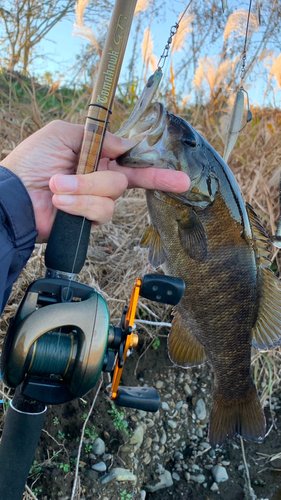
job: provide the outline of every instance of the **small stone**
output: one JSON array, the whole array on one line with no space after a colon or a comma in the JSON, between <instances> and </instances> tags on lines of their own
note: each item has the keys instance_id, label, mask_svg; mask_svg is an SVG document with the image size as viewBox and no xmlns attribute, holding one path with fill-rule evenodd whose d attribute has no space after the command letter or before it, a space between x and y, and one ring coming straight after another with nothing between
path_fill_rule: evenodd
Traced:
<instances>
[{"instance_id":1,"label":"small stone","mask_svg":"<svg viewBox=\"0 0 281 500\"><path fill-rule=\"evenodd\" d=\"M191 475L190 478L192 480L195 482L199 483L200 484L204 483L206 479L204 475L203 474L199 474L196 476Z\"/></svg>"},{"instance_id":2,"label":"small stone","mask_svg":"<svg viewBox=\"0 0 281 500\"><path fill-rule=\"evenodd\" d=\"M169 403L163 402L162 403L162 409L165 411L169 411L170 409L169 405L167 404Z\"/></svg>"},{"instance_id":3,"label":"small stone","mask_svg":"<svg viewBox=\"0 0 281 500\"><path fill-rule=\"evenodd\" d=\"M107 468L106 464L103 462L98 462L100 463L93 464L91 468L96 471L99 472L105 472Z\"/></svg>"},{"instance_id":4,"label":"small stone","mask_svg":"<svg viewBox=\"0 0 281 500\"><path fill-rule=\"evenodd\" d=\"M100 438L96 438L93 444L92 449L92 453L96 455L103 455L105 452L105 445L104 441Z\"/></svg>"},{"instance_id":5,"label":"small stone","mask_svg":"<svg viewBox=\"0 0 281 500\"><path fill-rule=\"evenodd\" d=\"M193 464L191 469L193 472L196 471L201 471L200 467L196 464Z\"/></svg>"},{"instance_id":6,"label":"small stone","mask_svg":"<svg viewBox=\"0 0 281 500\"><path fill-rule=\"evenodd\" d=\"M167 422L170 428L171 427L172 429L176 429L178 425L175 421L171 420L167 420L169 421Z\"/></svg>"},{"instance_id":7,"label":"small stone","mask_svg":"<svg viewBox=\"0 0 281 500\"><path fill-rule=\"evenodd\" d=\"M211 458L215 458L216 456L215 452L212 448L208 453Z\"/></svg>"},{"instance_id":8,"label":"small stone","mask_svg":"<svg viewBox=\"0 0 281 500\"><path fill-rule=\"evenodd\" d=\"M215 482L220 483L228 480L228 475L226 470L225 467L217 465L212 468L212 474L214 478Z\"/></svg>"},{"instance_id":9,"label":"small stone","mask_svg":"<svg viewBox=\"0 0 281 500\"><path fill-rule=\"evenodd\" d=\"M215 492L219 491L219 488L217 483L215 481L210 488L211 491Z\"/></svg>"},{"instance_id":10,"label":"small stone","mask_svg":"<svg viewBox=\"0 0 281 500\"><path fill-rule=\"evenodd\" d=\"M186 395L186 396L190 396L192 395L192 391L189 385L186 383L184 386L184 391Z\"/></svg>"},{"instance_id":11,"label":"small stone","mask_svg":"<svg viewBox=\"0 0 281 500\"><path fill-rule=\"evenodd\" d=\"M151 461L151 455L148 453L146 453L142 461L144 464L148 465Z\"/></svg>"},{"instance_id":12,"label":"small stone","mask_svg":"<svg viewBox=\"0 0 281 500\"><path fill-rule=\"evenodd\" d=\"M100 481L101 484L106 484L111 481L115 479L116 477L114 472L112 470L110 473L103 475L105 476L100 477L99 481Z\"/></svg>"},{"instance_id":13,"label":"small stone","mask_svg":"<svg viewBox=\"0 0 281 500\"><path fill-rule=\"evenodd\" d=\"M189 481L190 481L191 476L189 472L185 472L185 474L184 475L186 480Z\"/></svg>"},{"instance_id":14,"label":"small stone","mask_svg":"<svg viewBox=\"0 0 281 500\"><path fill-rule=\"evenodd\" d=\"M182 453L178 451L178 453L177 451L174 455L174 459L178 461L181 460L185 459L184 458L183 454Z\"/></svg>"},{"instance_id":15,"label":"small stone","mask_svg":"<svg viewBox=\"0 0 281 500\"><path fill-rule=\"evenodd\" d=\"M179 401L176 405L176 409L179 410L181 409L183 405L183 401Z\"/></svg>"},{"instance_id":16,"label":"small stone","mask_svg":"<svg viewBox=\"0 0 281 500\"><path fill-rule=\"evenodd\" d=\"M91 481L97 480L99 476L98 472L91 469L87 469L89 470L86 470L85 474L87 478Z\"/></svg>"},{"instance_id":17,"label":"small stone","mask_svg":"<svg viewBox=\"0 0 281 500\"><path fill-rule=\"evenodd\" d=\"M206 409L206 408L204 400L201 397L197 402L195 408L195 412L198 418L198 419L202 421L206 419L206 414L207 416Z\"/></svg>"},{"instance_id":18,"label":"small stone","mask_svg":"<svg viewBox=\"0 0 281 500\"><path fill-rule=\"evenodd\" d=\"M203 430L199 427L196 431L196 435L200 438L204 437L203 436Z\"/></svg>"},{"instance_id":19,"label":"small stone","mask_svg":"<svg viewBox=\"0 0 281 500\"><path fill-rule=\"evenodd\" d=\"M156 389L161 389L164 385L163 381L159 381L161 380L157 381L155 385Z\"/></svg>"},{"instance_id":20,"label":"small stone","mask_svg":"<svg viewBox=\"0 0 281 500\"><path fill-rule=\"evenodd\" d=\"M133 481L135 484L137 480L137 477L127 469L118 467L117 468L113 468L111 472L114 473L115 477L117 481Z\"/></svg>"},{"instance_id":21,"label":"small stone","mask_svg":"<svg viewBox=\"0 0 281 500\"><path fill-rule=\"evenodd\" d=\"M150 448L152 444L152 439L151 437L147 437L145 442L145 446L144 449Z\"/></svg>"},{"instance_id":22,"label":"small stone","mask_svg":"<svg viewBox=\"0 0 281 500\"><path fill-rule=\"evenodd\" d=\"M142 425L139 425L135 430L132 436L129 441L131 445L135 445L134 447L134 451L137 451L140 447L143 441L144 435L144 429Z\"/></svg>"},{"instance_id":23,"label":"small stone","mask_svg":"<svg viewBox=\"0 0 281 500\"><path fill-rule=\"evenodd\" d=\"M175 472L172 473L172 478L177 481L181 480L180 479L180 476Z\"/></svg>"},{"instance_id":24,"label":"small stone","mask_svg":"<svg viewBox=\"0 0 281 500\"><path fill-rule=\"evenodd\" d=\"M210 448L210 444L206 442L201 442L201 446L205 449L206 449Z\"/></svg>"},{"instance_id":25,"label":"small stone","mask_svg":"<svg viewBox=\"0 0 281 500\"><path fill-rule=\"evenodd\" d=\"M146 420L146 424L148 428L150 428L154 426L154 421L152 419L148 418Z\"/></svg>"},{"instance_id":26,"label":"small stone","mask_svg":"<svg viewBox=\"0 0 281 500\"><path fill-rule=\"evenodd\" d=\"M158 452L159 455L162 455L163 454L165 450L165 446L163 445L162 445Z\"/></svg>"},{"instance_id":27,"label":"small stone","mask_svg":"<svg viewBox=\"0 0 281 500\"><path fill-rule=\"evenodd\" d=\"M146 485L146 490L150 492L154 492L158 490L163 488L167 488L173 485L173 482L171 474L169 471L165 470L164 473L159 476L158 480Z\"/></svg>"},{"instance_id":28,"label":"small stone","mask_svg":"<svg viewBox=\"0 0 281 500\"><path fill-rule=\"evenodd\" d=\"M147 413L146 411L142 410L138 410L138 415L142 418L146 417Z\"/></svg>"},{"instance_id":29,"label":"small stone","mask_svg":"<svg viewBox=\"0 0 281 500\"><path fill-rule=\"evenodd\" d=\"M165 469L162 464L159 463L156 467L155 472L159 475L164 473L165 471Z\"/></svg>"},{"instance_id":30,"label":"small stone","mask_svg":"<svg viewBox=\"0 0 281 500\"><path fill-rule=\"evenodd\" d=\"M161 444L164 445L166 444L167 440L167 436L165 431L163 431L163 433L160 439Z\"/></svg>"},{"instance_id":31,"label":"small stone","mask_svg":"<svg viewBox=\"0 0 281 500\"><path fill-rule=\"evenodd\" d=\"M146 496L146 491L145 490L141 490L140 492L141 500L145 500Z\"/></svg>"},{"instance_id":32,"label":"small stone","mask_svg":"<svg viewBox=\"0 0 281 500\"><path fill-rule=\"evenodd\" d=\"M104 431L103 434L104 439L108 441L109 439L110 441L110 434L106 431Z\"/></svg>"}]
</instances>

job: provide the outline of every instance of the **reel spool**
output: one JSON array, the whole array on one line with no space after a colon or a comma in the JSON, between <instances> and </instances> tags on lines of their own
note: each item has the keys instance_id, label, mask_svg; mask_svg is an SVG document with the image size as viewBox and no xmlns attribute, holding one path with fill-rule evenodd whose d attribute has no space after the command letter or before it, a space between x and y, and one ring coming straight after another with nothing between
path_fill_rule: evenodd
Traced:
<instances>
[{"instance_id":1,"label":"reel spool","mask_svg":"<svg viewBox=\"0 0 281 500\"><path fill-rule=\"evenodd\" d=\"M129 306L125 306L120 326L110 325L108 306L102 295L89 286L68 280L47 278L39 280L29 286L15 316L11 321L5 340L2 355L2 377L7 386L16 387L22 384L22 391L25 396L49 404L60 404L85 395L94 387L102 371L113 372L113 378L110 396L117 405L157 412L160 404L160 396L154 388L140 387L119 387L128 349L137 345L138 337L133 331L138 299L139 295L158 302L176 305L182 297L185 287L182 279L162 275L146 274L142 280L136 280Z\"/></svg>"}]
</instances>

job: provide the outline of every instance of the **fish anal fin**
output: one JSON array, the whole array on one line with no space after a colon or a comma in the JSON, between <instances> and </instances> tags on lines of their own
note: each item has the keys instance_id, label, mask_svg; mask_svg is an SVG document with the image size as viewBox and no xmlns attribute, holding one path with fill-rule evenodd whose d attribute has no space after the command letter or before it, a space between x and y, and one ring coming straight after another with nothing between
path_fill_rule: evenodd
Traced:
<instances>
[{"instance_id":1,"label":"fish anal fin","mask_svg":"<svg viewBox=\"0 0 281 500\"><path fill-rule=\"evenodd\" d=\"M207 253L207 238L205 230L203 225L200 219L197 215L193 210L188 209L183 212L178 220L178 231L181 244L186 253L193 259L197 261L202 261L206 257Z\"/></svg>"},{"instance_id":2,"label":"fish anal fin","mask_svg":"<svg viewBox=\"0 0 281 500\"><path fill-rule=\"evenodd\" d=\"M149 226L145 231L141 239L140 246L145 247L149 247L149 261L152 267L156 269L162 265L167 259L167 258L162 242L159 232L153 226Z\"/></svg>"},{"instance_id":3,"label":"fish anal fin","mask_svg":"<svg viewBox=\"0 0 281 500\"><path fill-rule=\"evenodd\" d=\"M172 323L172 327L168 339L168 350L169 356L172 362L177 365L185 368L193 366L197 366L202 364L207 360L204 347L188 329L187 325L183 322L182 317L179 312L176 312Z\"/></svg>"},{"instance_id":4,"label":"fish anal fin","mask_svg":"<svg viewBox=\"0 0 281 500\"><path fill-rule=\"evenodd\" d=\"M223 444L227 438L231 438L238 434L247 440L261 443L265 436L266 425L265 418L254 384L253 384L246 393L245 396L236 400L231 399L227 400L216 391L214 395L214 405L211 412L209 426L209 440L212 447Z\"/></svg>"},{"instance_id":5,"label":"fish anal fin","mask_svg":"<svg viewBox=\"0 0 281 500\"><path fill-rule=\"evenodd\" d=\"M255 348L263 350L271 349L277 346L281 345L281 282L268 267L260 266L261 276L261 284L260 299L257 319L252 331L252 344Z\"/></svg>"}]
</instances>

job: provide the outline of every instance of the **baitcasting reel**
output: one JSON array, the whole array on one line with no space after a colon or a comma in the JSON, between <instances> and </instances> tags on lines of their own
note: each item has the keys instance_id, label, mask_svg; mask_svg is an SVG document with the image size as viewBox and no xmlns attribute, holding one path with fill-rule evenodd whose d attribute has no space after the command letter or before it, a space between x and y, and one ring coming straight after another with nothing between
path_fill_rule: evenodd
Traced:
<instances>
[{"instance_id":1,"label":"baitcasting reel","mask_svg":"<svg viewBox=\"0 0 281 500\"><path fill-rule=\"evenodd\" d=\"M7 386L16 387L23 383L22 393L32 399L49 404L59 404L85 395L94 387L102 371L113 372L112 384L110 397L117 405L157 412L160 404L160 397L156 389L145 387L119 387L128 349L137 345L138 337L133 331L138 299L139 295L154 301L175 305L181 300L185 289L183 280L168 276L147 273L142 280L136 279L129 306L125 306L120 326L110 325L109 311L105 300L100 293L86 285L69 280L47 278L38 280L29 286L16 314L11 323L5 339L2 356L2 377Z\"/></svg>"}]
</instances>

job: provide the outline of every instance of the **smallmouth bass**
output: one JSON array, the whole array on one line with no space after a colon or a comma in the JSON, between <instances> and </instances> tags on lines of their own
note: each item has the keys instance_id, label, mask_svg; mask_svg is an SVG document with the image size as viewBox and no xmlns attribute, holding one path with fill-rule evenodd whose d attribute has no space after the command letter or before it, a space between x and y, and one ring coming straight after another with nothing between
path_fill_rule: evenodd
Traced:
<instances>
[{"instance_id":1,"label":"smallmouth bass","mask_svg":"<svg viewBox=\"0 0 281 500\"><path fill-rule=\"evenodd\" d=\"M185 171L192 181L188 192L179 194L149 190L145 193L152 225L146 230L141 242L142 246L149 246L149 260L153 268L162 266L165 273L182 278L186 285L186 291L181 301L173 311L174 317L168 340L168 349L171 360L177 365L185 368L199 365L209 360L213 366L215 377L214 402L210 417L209 438L211 446L221 445L227 437L231 438L237 434L251 441L261 442L265 435L265 418L250 371L251 357L251 346L266 350L281 344L281 283L270 269L268 245L270 241L257 215L249 204L244 204L239 186L225 162L203 137L183 119L170 113L159 103L154 103L130 132L130 137L143 135L139 143L116 160L121 166L158 167Z\"/></svg>"}]
</instances>

